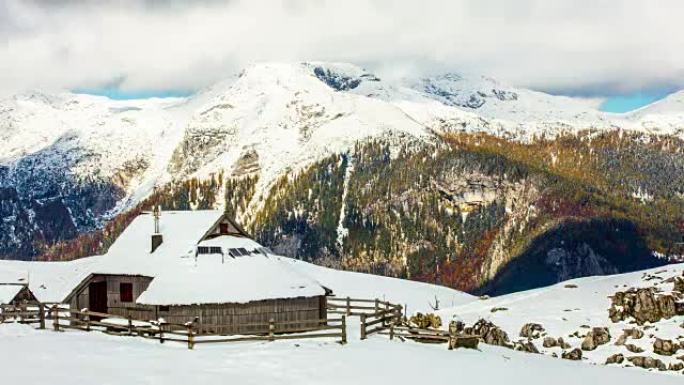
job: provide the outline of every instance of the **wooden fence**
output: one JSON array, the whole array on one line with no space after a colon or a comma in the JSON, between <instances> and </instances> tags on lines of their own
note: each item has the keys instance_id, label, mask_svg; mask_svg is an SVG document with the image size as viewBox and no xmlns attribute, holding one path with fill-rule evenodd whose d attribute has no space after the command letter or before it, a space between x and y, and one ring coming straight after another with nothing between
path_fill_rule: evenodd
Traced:
<instances>
[{"instance_id":1,"label":"wooden fence","mask_svg":"<svg viewBox=\"0 0 684 385\"><path fill-rule=\"evenodd\" d=\"M99 313L86 310L78 311L55 306L50 310L49 317L52 321L54 330L58 331L63 328L79 329L87 331L98 330L112 334L135 336L158 340L162 343L168 341L188 343L188 349L193 349L194 344L248 341L271 341L287 339L326 338L339 338L342 344L347 343L346 328L346 317L321 319L310 323L317 325L291 332L289 326L300 321L276 321L272 319L266 323L256 323L242 326L262 327L269 332L262 335L249 335L228 333L216 334L200 333L197 324L193 322L182 324L153 321L137 320L104 313ZM211 327L219 329L228 325L201 325L205 327Z\"/></svg>"},{"instance_id":2,"label":"wooden fence","mask_svg":"<svg viewBox=\"0 0 684 385\"><path fill-rule=\"evenodd\" d=\"M246 326L262 327L269 332L257 335L219 334L200 333L197 324L192 322L183 324L141 320L134 319L130 317L126 318L116 315L85 310L75 310L62 305L54 304L48 307L43 304L32 306L22 306L0 305L0 323L7 322L17 322L29 324L39 324L40 329L46 329L46 323L50 324L54 331L63 331L67 329L76 329L86 331L98 331L110 334L132 336L157 340L161 343L168 341L187 343L189 349L193 349L195 344L208 343L222 343L244 341L270 341L290 339L329 338L339 338L339 342L343 344L347 343L346 322L346 316L308 321L311 326L292 332L292 325L303 321L273 321L259 324L255 323ZM203 325L203 327L210 326L219 329L227 325Z\"/></svg>"},{"instance_id":3,"label":"wooden fence","mask_svg":"<svg viewBox=\"0 0 684 385\"><path fill-rule=\"evenodd\" d=\"M11 305L0 304L0 323L8 322L8 321L21 323L24 324L39 324L41 329L45 328L46 309L44 304L33 304Z\"/></svg>"},{"instance_id":4,"label":"wooden fence","mask_svg":"<svg viewBox=\"0 0 684 385\"><path fill-rule=\"evenodd\" d=\"M402 318L402 306L391 303L387 301L382 301L378 299L356 299L348 297L329 297L327 302L328 312L335 314L343 314L349 316L360 316L360 336L363 341L369 335L390 329L392 325L400 323Z\"/></svg>"}]
</instances>

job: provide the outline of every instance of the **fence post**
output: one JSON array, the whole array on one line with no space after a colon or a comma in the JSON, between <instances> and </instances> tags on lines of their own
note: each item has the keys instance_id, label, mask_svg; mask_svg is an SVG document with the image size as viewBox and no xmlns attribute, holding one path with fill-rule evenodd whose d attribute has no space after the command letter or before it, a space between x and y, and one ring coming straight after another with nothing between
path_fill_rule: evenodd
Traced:
<instances>
[{"instance_id":1,"label":"fence post","mask_svg":"<svg viewBox=\"0 0 684 385\"><path fill-rule=\"evenodd\" d=\"M84 320L86 328L86 331L90 332L90 318L89 311L86 307L84 310Z\"/></svg>"},{"instance_id":2,"label":"fence post","mask_svg":"<svg viewBox=\"0 0 684 385\"><path fill-rule=\"evenodd\" d=\"M39 303L38 308L39 306L39 311L38 309L39 315L39 320L40 324L39 328L42 330L43 329L45 329L45 307L43 303Z\"/></svg>"},{"instance_id":3,"label":"fence post","mask_svg":"<svg viewBox=\"0 0 684 385\"><path fill-rule=\"evenodd\" d=\"M188 349L192 350L194 347L194 339L193 332L192 323L188 323L187 327L188 331Z\"/></svg>"},{"instance_id":4,"label":"fence post","mask_svg":"<svg viewBox=\"0 0 684 385\"><path fill-rule=\"evenodd\" d=\"M389 332L389 336L390 340L393 340L394 336L394 322L392 322L390 323Z\"/></svg>"},{"instance_id":5,"label":"fence post","mask_svg":"<svg viewBox=\"0 0 684 385\"><path fill-rule=\"evenodd\" d=\"M162 343L163 345L164 341L163 328L164 325L161 321L159 324L159 335L160 343Z\"/></svg>"},{"instance_id":6,"label":"fence post","mask_svg":"<svg viewBox=\"0 0 684 385\"><path fill-rule=\"evenodd\" d=\"M133 335L133 327L132 318L130 314L127 316L128 326L128 335Z\"/></svg>"},{"instance_id":7,"label":"fence post","mask_svg":"<svg viewBox=\"0 0 684 385\"><path fill-rule=\"evenodd\" d=\"M341 343L346 345L347 341L346 322L346 317L347 316L343 315L341 317Z\"/></svg>"},{"instance_id":8,"label":"fence post","mask_svg":"<svg viewBox=\"0 0 684 385\"><path fill-rule=\"evenodd\" d=\"M350 301L351 303L350 297L347 297L346 300L346 313L348 316L351 315L351 306Z\"/></svg>"},{"instance_id":9,"label":"fence post","mask_svg":"<svg viewBox=\"0 0 684 385\"><path fill-rule=\"evenodd\" d=\"M53 325L54 331L59 331L59 312L57 306L58 305L53 305L52 309L53 313Z\"/></svg>"},{"instance_id":10,"label":"fence post","mask_svg":"<svg viewBox=\"0 0 684 385\"><path fill-rule=\"evenodd\" d=\"M366 338L366 314L362 314L360 315L361 325L361 331L360 329L361 335L361 340L365 340Z\"/></svg>"},{"instance_id":11,"label":"fence post","mask_svg":"<svg viewBox=\"0 0 684 385\"><path fill-rule=\"evenodd\" d=\"M274 341L275 340L274 336L275 330L274 320L272 317L269 321L269 339L270 341Z\"/></svg>"},{"instance_id":12,"label":"fence post","mask_svg":"<svg viewBox=\"0 0 684 385\"><path fill-rule=\"evenodd\" d=\"M374 307L375 307L374 312L376 317L377 317L379 310L379 299L377 298L375 298Z\"/></svg>"}]
</instances>

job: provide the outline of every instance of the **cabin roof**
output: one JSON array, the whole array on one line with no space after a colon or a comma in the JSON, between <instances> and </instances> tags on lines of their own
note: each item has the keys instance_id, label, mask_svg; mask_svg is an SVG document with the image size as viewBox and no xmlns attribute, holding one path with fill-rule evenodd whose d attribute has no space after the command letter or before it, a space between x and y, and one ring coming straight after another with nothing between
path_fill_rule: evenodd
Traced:
<instances>
[{"instance_id":1,"label":"cabin roof","mask_svg":"<svg viewBox=\"0 0 684 385\"><path fill-rule=\"evenodd\" d=\"M26 285L22 284L0 284L0 304L7 304L13 301L19 293L20 293L24 290L30 290Z\"/></svg>"},{"instance_id":2,"label":"cabin roof","mask_svg":"<svg viewBox=\"0 0 684 385\"><path fill-rule=\"evenodd\" d=\"M231 236L222 236L201 243L202 246L222 247L224 254L202 254L179 259L176 264L168 265L154 278L147 289L137 300L138 304L157 305L185 305L205 303L243 303L267 299L305 297L325 295L326 291L318 282L294 270L285 262L285 258L271 254L265 255L258 244L250 239ZM242 248L252 252L248 255L232 257L226 251L232 248Z\"/></svg>"},{"instance_id":3,"label":"cabin roof","mask_svg":"<svg viewBox=\"0 0 684 385\"><path fill-rule=\"evenodd\" d=\"M5 284L0 286L0 304L7 304L11 302L16 296L25 286L17 284Z\"/></svg>"},{"instance_id":4,"label":"cabin roof","mask_svg":"<svg viewBox=\"0 0 684 385\"><path fill-rule=\"evenodd\" d=\"M65 262L37 262L4 260L0 265L0 287L9 284L27 285L39 302L54 303L61 302L75 286L90 274L91 266L102 256L96 256Z\"/></svg>"},{"instance_id":5,"label":"cabin roof","mask_svg":"<svg viewBox=\"0 0 684 385\"><path fill-rule=\"evenodd\" d=\"M262 246L250 238L237 226L238 232L233 235L223 235L205 239L208 232L222 220L223 212L215 210L200 211L180 211L162 212L159 223L163 241L155 251L151 252L151 237L154 232L154 218L152 214L142 214L135 218L114 243L106 254L96 259L88 268L88 274L82 275L80 281L71 286L71 290L62 299L68 300L89 277L96 274L149 276L153 279L146 291L136 301L141 304L158 305L181 305L207 303L242 303L257 300L325 295L325 289L315 281L293 270L276 255L264 255ZM224 254L197 254L197 246L220 247ZM228 249L241 248L256 252L235 258L229 255Z\"/></svg>"}]
</instances>

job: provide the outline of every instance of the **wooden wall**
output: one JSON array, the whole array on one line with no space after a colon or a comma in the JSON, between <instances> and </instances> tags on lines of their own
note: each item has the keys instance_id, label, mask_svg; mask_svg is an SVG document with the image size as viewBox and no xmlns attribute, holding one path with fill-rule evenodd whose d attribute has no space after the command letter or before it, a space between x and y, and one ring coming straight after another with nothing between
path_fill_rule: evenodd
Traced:
<instances>
[{"instance_id":1,"label":"wooden wall","mask_svg":"<svg viewBox=\"0 0 684 385\"><path fill-rule=\"evenodd\" d=\"M327 318L326 301L325 295L315 297L307 297L254 301L243 304L236 303L193 305L159 307L158 316L171 323L183 323L197 321L197 328L200 333L217 334L251 334L268 333L268 320L273 319L276 323L287 321L300 321L278 327L278 332L296 331L320 325L319 320Z\"/></svg>"},{"instance_id":2,"label":"wooden wall","mask_svg":"<svg viewBox=\"0 0 684 385\"><path fill-rule=\"evenodd\" d=\"M94 275L71 300L70 307L74 309L81 309L89 307L89 284L95 282L100 282L105 281L107 286L107 313L127 317L129 314L132 318L145 320L156 319L156 312L154 306L137 305L135 301L147 288L153 278L141 276L105 275ZM131 283L133 288L133 302L120 302L120 283Z\"/></svg>"},{"instance_id":3,"label":"wooden wall","mask_svg":"<svg viewBox=\"0 0 684 385\"><path fill-rule=\"evenodd\" d=\"M72 298L69 306L73 309L89 308L89 283L107 281L107 313L140 320L155 320L162 318L169 323L181 324L196 321L198 332L212 334L259 334L268 332L268 323L271 318L276 322L299 321L278 328L278 332L296 331L317 326L319 320L327 318L326 296L304 297L254 301L243 304L235 303L213 304L157 306L136 304L135 300L147 289L152 278L140 276L95 275L84 284ZM133 302L121 303L119 289L122 282L133 284Z\"/></svg>"}]
</instances>

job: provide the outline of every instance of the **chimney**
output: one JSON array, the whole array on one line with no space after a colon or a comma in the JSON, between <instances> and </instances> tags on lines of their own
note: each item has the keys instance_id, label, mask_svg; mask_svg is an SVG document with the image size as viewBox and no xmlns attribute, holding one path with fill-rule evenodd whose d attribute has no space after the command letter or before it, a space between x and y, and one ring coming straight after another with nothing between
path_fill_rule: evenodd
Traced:
<instances>
[{"instance_id":1,"label":"chimney","mask_svg":"<svg viewBox=\"0 0 684 385\"><path fill-rule=\"evenodd\" d=\"M161 209L160 206L155 206L153 210L154 226L154 232L151 237L151 254L163 243L163 238L160 232L159 221L161 213Z\"/></svg>"}]
</instances>

